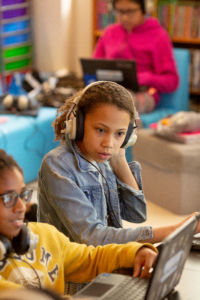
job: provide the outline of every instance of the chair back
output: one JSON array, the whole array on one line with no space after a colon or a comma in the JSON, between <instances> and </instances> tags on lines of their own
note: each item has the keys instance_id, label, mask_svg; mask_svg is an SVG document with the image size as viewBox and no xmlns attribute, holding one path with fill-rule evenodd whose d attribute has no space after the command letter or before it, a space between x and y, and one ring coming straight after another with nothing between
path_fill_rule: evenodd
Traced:
<instances>
[{"instance_id":1,"label":"chair back","mask_svg":"<svg viewBox=\"0 0 200 300\"><path fill-rule=\"evenodd\" d=\"M140 119L141 117L141 122L144 128L148 128L150 124L156 122L170 114L173 114L179 111L187 111L189 108L189 86L190 64L190 51L187 49L178 48L174 48L174 55L176 63L180 81L177 90L171 93L162 94L159 104L155 110L151 113L145 114L141 114Z\"/></svg>"},{"instance_id":2,"label":"chair back","mask_svg":"<svg viewBox=\"0 0 200 300\"><path fill-rule=\"evenodd\" d=\"M189 105L189 74L190 58L190 54L189 50L185 49L181 49L175 48L174 51L174 55L180 79L179 86L175 92L164 94L161 96L161 100L158 106L159 109L161 107L166 108L172 108L177 111L184 110L188 111Z\"/></svg>"}]
</instances>

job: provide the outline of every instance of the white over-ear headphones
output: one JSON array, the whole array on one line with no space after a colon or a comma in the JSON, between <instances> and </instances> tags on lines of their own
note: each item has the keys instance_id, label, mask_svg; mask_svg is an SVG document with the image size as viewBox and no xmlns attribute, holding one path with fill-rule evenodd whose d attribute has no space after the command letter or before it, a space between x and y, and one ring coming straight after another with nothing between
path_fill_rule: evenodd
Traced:
<instances>
[{"instance_id":1,"label":"white over-ear headphones","mask_svg":"<svg viewBox=\"0 0 200 300\"><path fill-rule=\"evenodd\" d=\"M28 95L26 96L27 95L14 96L10 94L7 94L2 100L2 104L6 109L10 109L14 108L20 111L22 111L35 108L37 104L37 102Z\"/></svg>"},{"instance_id":2,"label":"white over-ear headphones","mask_svg":"<svg viewBox=\"0 0 200 300\"><path fill-rule=\"evenodd\" d=\"M81 98L85 93L87 90L96 85L98 85L105 81L96 81L98 82L93 82L84 88L81 92L74 100L71 108L68 113L66 117L65 125L65 129L61 132L64 133L72 140L74 140L78 139L77 136L77 128L79 125L80 124L83 128L84 124L84 118L82 113L80 113L80 109L78 109L78 104ZM82 133L80 134L78 134L79 139L81 139L83 138ZM70 117L73 112L74 116L73 118L70 118Z\"/></svg>"},{"instance_id":3,"label":"white over-ear headphones","mask_svg":"<svg viewBox=\"0 0 200 300\"><path fill-rule=\"evenodd\" d=\"M63 133L69 137L69 139L74 140L82 140L84 135L84 114L78 106L79 101L81 98L85 93L87 91L92 87L96 85L99 85L107 83L109 81L97 81L92 83L85 87L82 91L74 100L71 108L68 113L66 117L65 125L65 129L61 131ZM130 122L124 141L121 147L127 148L128 147L134 145L137 139L137 134L136 136L135 128L137 127L135 123ZM73 118L71 118L71 114L75 114ZM119 84L112 82L117 85ZM132 97L131 93L130 96Z\"/></svg>"},{"instance_id":4,"label":"white over-ear headphones","mask_svg":"<svg viewBox=\"0 0 200 300\"><path fill-rule=\"evenodd\" d=\"M20 110L24 110L28 108L28 98L26 96L22 95L18 97L14 97L13 95L9 94L5 96L2 101L3 106L7 109L8 109L14 106Z\"/></svg>"},{"instance_id":5,"label":"white over-ear headphones","mask_svg":"<svg viewBox=\"0 0 200 300\"><path fill-rule=\"evenodd\" d=\"M65 125L65 129L62 132L68 135L69 139L74 140L76 139L77 125L77 108L80 97L79 96L74 99L73 104L69 112L66 117ZM70 118L70 117L73 112L74 116L73 118ZM81 94L82 96L82 93Z\"/></svg>"},{"instance_id":6,"label":"white over-ear headphones","mask_svg":"<svg viewBox=\"0 0 200 300\"><path fill-rule=\"evenodd\" d=\"M135 127L134 127L130 136L127 143L125 143L125 140L122 146L120 147L124 148L127 148L134 145L135 144L137 140L137 136L135 131L137 127L135 124Z\"/></svg>"}]
</instances>

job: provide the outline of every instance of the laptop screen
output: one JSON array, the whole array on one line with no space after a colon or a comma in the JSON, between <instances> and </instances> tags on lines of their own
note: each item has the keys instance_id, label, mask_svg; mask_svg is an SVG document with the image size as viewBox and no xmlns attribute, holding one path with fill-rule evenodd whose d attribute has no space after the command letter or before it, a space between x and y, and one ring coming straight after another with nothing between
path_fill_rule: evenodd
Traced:
<instances>
[{"instance_id":1,"label":"laptop screen","mask_svg":"<svg viewBox=\"0 0 200 300\"><path fill-rule=\"evenodd\" d=\"M145 299L152 300L157 299L161 299L165 296L169 294L178 283L180 279L186 260L189 254L192 243L193 236L197 223L195 216L186 222L179 228L170 235L160 246L159 255L154 269L154 273L150 281L147 293Z\"/></svg>"},{"instance_id":2,"label":"laptop screen","mask_svg":"<svg viewBox=\"0 0 200 300\"><path fill-rule=\"evenodd\" d=\"M99 275L89 284L79 292L72 297L75 298L87 297L91 299L106 300L104 299L114 300L118 299L133 300L158 300L162 299L171 293L179 282L182 272L192 244L193 235L197 224L197 217L192 217L186 222L166 238L159 247L159 254L150 280L147 280L114 273L104 273Z\"/></svg>"},{"instance_id":3,"label":"laptop screen","mask_svg":"<svg viewBox=\"0 0 200 300\"><path fill-rule=\"evenodd\" d=\"M80 58L84 81L86 86L92 82L101 80L104 81L112 81L116 82L120 84L126 88L132 90L136 92L139 91L139 87L137 79L136 68L136 64L134 60L116 60L102 59L84 58Z\"/></svg>"}]
</instances>

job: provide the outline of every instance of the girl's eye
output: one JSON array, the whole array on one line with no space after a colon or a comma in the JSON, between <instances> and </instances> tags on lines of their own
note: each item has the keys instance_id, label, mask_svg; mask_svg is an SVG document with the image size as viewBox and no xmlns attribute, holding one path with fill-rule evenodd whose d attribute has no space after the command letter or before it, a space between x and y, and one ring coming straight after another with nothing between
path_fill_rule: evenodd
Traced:
<instances>
[{"instance_id":1,"label":"girl's eye","mask_svg":"<svg viewBox=\"0 0 200 300\"><path fill-rule=\"evenodd\" d=\"M120 137L124 136L125 134L125 132L119 132L116 134Z\"/></svg>"},{"instance_id":2,"label":"girl's eye","mask_svg":"<svg viewBox=\"0 0 200 300\"><path fill-rule=\"evenodd\" d=\"M101 128L97 128L97 130L99 133L103 133L104 131L105 130Z\"/></svg>"}]
</instances>

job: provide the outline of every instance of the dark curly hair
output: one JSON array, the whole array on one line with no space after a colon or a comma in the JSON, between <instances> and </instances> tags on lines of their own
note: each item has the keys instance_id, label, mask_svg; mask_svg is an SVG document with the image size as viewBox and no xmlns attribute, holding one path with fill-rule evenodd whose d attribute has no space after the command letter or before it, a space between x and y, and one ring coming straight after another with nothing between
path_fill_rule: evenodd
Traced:
<instances>
[{"instance_id":1,"label":"dark curly hair","mask_svg":"<svg viewBox=\"0 0 200 300\"><path fill-rule=\"evenodd\" d=\"M17 163L13 158L12 156L7 154L3 149L0 149L0 174L7 169L11 169L10 170L14 167L18 169L23 176L23 171Z\"/></svg>"},{"instance_id":2,"label":"dark curly hair","mask_svg":"<svg viewBox=\"0 0 200 300\"><path fill-rule=\"evenodd\" d=\"M79 109L80 108L84 115L90 112L99 105L103 103L104 104L112 104L118 107L119 109L124 110L129 113L131 122L135 122L135 115L134 96L126 89L120 85L114 82L108 81L99 81L89 85L84 89L78 92L72 97L67 99L65 103L58 109L56 119L53 123L55 134L55 140L65 140L65 135L61 132L65 127L65 121L68 114L72 109L75 105L76 102Z\"/></svg>"},{"instance_id":3,"label":"dark curly hair","mask_svg":"<svg viewBox=\"0 0 200 300\"><path fill-rule=\"evenodd\" d=\"M143 13L144 15L146 13L145 6L145 0L128 0L128 1L138 4L140 6ZM116 3L121 0L112 0L112 5L114 9L116 4Z\"/></svg>"}]
</instances>

